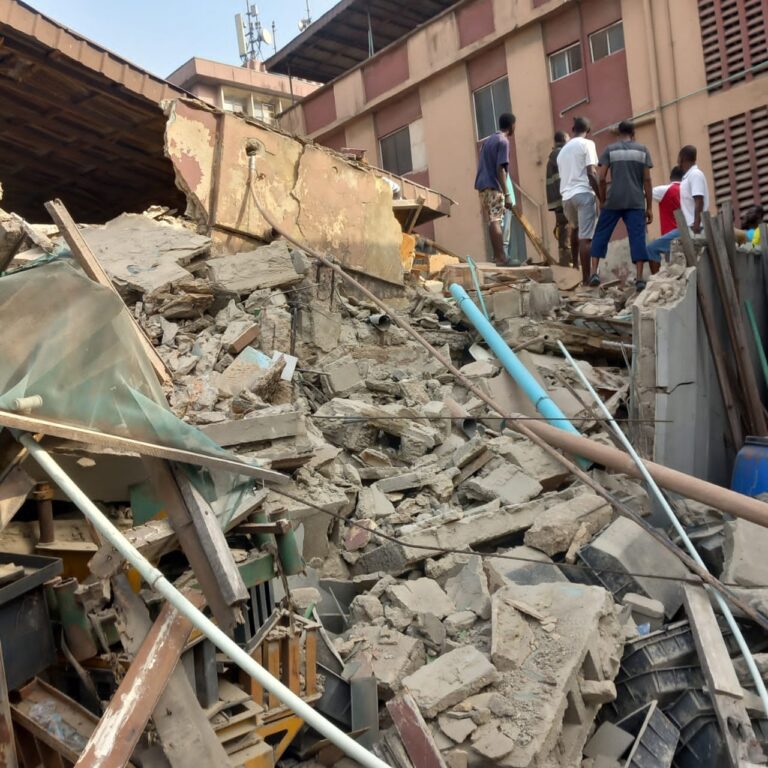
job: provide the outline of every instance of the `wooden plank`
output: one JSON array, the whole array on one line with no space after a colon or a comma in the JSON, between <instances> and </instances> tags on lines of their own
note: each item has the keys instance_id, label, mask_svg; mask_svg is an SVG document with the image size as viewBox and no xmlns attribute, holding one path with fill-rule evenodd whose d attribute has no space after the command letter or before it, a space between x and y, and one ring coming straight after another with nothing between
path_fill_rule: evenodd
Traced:
<instances>
[{"instance_id":1,"label":"wooden plank","mask_svg":"<svg viewBox=\"0 0 768 768\"><path fill-rule=\"evenodd\" d=\"M386 703L396 729L412 763L415 768L446 768L446 764L435 742L431 732L410 694L404 693Z\"/></svg>"},{"instance_id":2,"label":"wooden plank","mask_svg":"<svg viewBox=\"0 0 768 768\"><path fill-rule=\"evenodd\" d=\"M34 487L35 483L20 466L15 466L4 480L0 484L0 532L6 527L24 503Z\"/></svg>"},{"instance_id":3,"label":"wooden plank","mask_svg":"<svg viewBox=\"0 0 768 768\"><path fill-rule=\"evenodd\" d=\"M305 687L307 696L311 696L317 692L317 634L315 630L307 629L305 637L305 650L304 654L305 674Z\"/></svg>"},{"instance_id":4,"label":"wooden plank","mask_svg":"<svg viewBox=\"0 0 768 768\"><path fill-rule=\"evenodd\" d=\"M191 566L217 622L222 630L231 634L237 622L239 610L236 606L248 599L248 593L236 568L222 531L211 511L209 520L198 520L200 507L190 508L169 463L158 459L145 458L144 463L154 490L163 505L183 551ZM228 565L222 565L218 558L228 559L236 573L237 581L231 583Z\"/></svg>"},{"instance_id":5,"label":"wooden plank","mask_svg":"<svg viewBox=\"0 0 768 768\"><path fill-rule=\"evenodd\" d=\"M229 344L228 349L229 353L236 356L246 347L256 340L260 332L260 324L254 324L248 328Z\"/></svg>"},{"instance_id":6,"label":"wooden plank","mask_svg":"<svg viewBox=\"0 0 768 768\"><path fill-rule=\"evenodd\" d=\"M534 248L545 261L549 265L557 265L558 263L550 254L539 235L535 231L525 215L514 208L511 210L523 228Z\"/></svg>"},{"instance_id":7,"label":"wooden plank","mask_svg":"<svg viewBox=\"0 0 768 768\"><path fill-rule=\"evenodd\" d=\"M62 202L58 199L44 203L45 207L51 217L59 228L73 255L90 279L111 290L122 301L110 278L104 270L93 252L83 237L74 221ZM164 384L172 384L172 376L152 344L132 314L126 308L126 312L131 319L138 340L160 382Z\"/></svg>"},{"instance_id":8,"label":"wooden plank","mask_svg":"<svg viewBox=\"0 0 768 768\"><path fill-rule=\"evenodd\" d=\"M735 389L733 375L727 364L731 357L726 355L718 332L714 312L708 296L705 291L701 280L697 279L697 293L699 310L702 316L725 409L733 449L738 451L744 442L741 409L734 393ZM682 211L678 210L675 215L682 247L688 267L697 267L697 259L693 241Z\"/></svg>"},{"instance_id":9,"label":"wooden plank","mask_svg":"<svg viewBox=\"0 0 768 768\"><path fill-rule=\"evenodd\" d=\"M173 474L206 556L213 569L222 593L229 606L233 607L248 602L249 594L234 560L232 551L227 543L224 532L212 508L192 483L182 467L171 467Z\"/></svg>"},{"instance_id":10,"label":"wooden plank","mask_svg":"<svg viewBox=\"0 0 768 768\"><path fill-rule=\"evenodd\" d=\"M172 766L229 766L228 759L195 695L182 664L177 664L152 714L152 719L166 756ZM121 575L112 580L119 621L118 626L123 646L127 652L133 655L137 654L144 638L153 626L146 605L131 589L125 577Z\"/></svg>"},{"instance_id":11,"label":"wooden plank","mask_svg":"<svg viewBox=\"0 0 768 768\"><path fill-rule=\"evenodd\" d=\"M254 702L261 707L264 707L264 688L253 678L242 670L239 670L239 679L241 687L248 691ZM258 645L250 654L252 659L260 665L263 665L262 646Z\"/></svg>"},{"instance_id":12,"label":"wooden plank","mask_svg":"<svg viewBox=\"0 0 768 768\"><path fill-rule=\"evenodd\" d=\"M164 459L252 477L277 484L286 483L290 480L279 473L232 458L217 457L182 449L173 448L130 438L113 435L82 427L0 410L0 426L32 433L56 437L102 448L109 448L117 452Z\"/></svg>"},{"instance_id":13,"label":"wooden plank","mask_svg":"<svg viewBox=\"0 0 768 768\"><path fill-rule=\"evenodd\" d=\"M15 747L14 731L11 716L10 703L1 645L0 646L0 767L5 768L18 768L18 764Z\"/></svg>"},{"instance_id":14,"label":"wooden plank","mask_svg":"<svg viewBox=\"0 0 768 768\"><path fill-rule=\"evenodd\" d=\"M294 635L282 640L281 648L282 652L282 681L293 693L300 694L300 636Z\"/></svg>"},{"instance_id":15,"label":"wooden plank","mask_svg":"<svg viewBox=\"0 0 768 768\"><path fill-rule=\"evenodd\" d=\"M696 644L698 654L721 731L725 738L730 766L739 768L746 762L764 762L764 756L754 731L743 700L743 691L740 685L707 593L703 588L686 585L683 590L686 609Z\"/></svg>"},{"instance_id":16,"label":"wooden plank","mask_svg":"<svg viewBox=\"0 0 768 768\"><path fill-rule=\"evenodd\" d=\"M740 301L728 259L722 232L708 212L704 212L703 216L710 253L722 301L723 309L737 364L737 371L745 404L749 435L765 435L768 430L755 372L750 354Z\"/></svg>"},{"instance_id":17,"label":"wooden plank","mask_svg":"<svg viewBox=\"0 0 768 768\"><path fill-rule=\"evenodd\" d=\"M144 639L130 666L76 764L76 768L124 768L128 762L180 658L192 630L192 622L179 613L170 603L166 603ZM199 609L204 603L199 593L189 592L185 595Z\"/></svg>"},{"instance_id":18,"label":"wooden plank","mask_svg":"<svg viewBox=\"0 0 768 768\"><path fill-rule=\"evenodd\" d=\"M268 672L276 679L280 680L280 641L268 639L264 644L267 667ZM273 693L269 691L268 698L268 708L271 709L281 706L281 702L277 696Z\"/></svg>"}]
</instances>

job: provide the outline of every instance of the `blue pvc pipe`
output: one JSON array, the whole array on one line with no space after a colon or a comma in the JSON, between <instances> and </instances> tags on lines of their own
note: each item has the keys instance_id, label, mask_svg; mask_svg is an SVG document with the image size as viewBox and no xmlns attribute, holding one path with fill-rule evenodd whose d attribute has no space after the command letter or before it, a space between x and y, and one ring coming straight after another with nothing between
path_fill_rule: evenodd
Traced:
<instances>
[{"instance_id":1,"label":"blue pvc pipe","mask_svg":"<svg viewBox=\"0 0 768 768\"><path fill-rule=\"evenodd\" d=\"M451 284L450 292L467 318L478 331L511 377L519 384L528 398L534 405L539 413L552 425L578 435L580 434L549 396L536 379L528 370L474 303L461 285Z\"/></svg>"}]
</instances>

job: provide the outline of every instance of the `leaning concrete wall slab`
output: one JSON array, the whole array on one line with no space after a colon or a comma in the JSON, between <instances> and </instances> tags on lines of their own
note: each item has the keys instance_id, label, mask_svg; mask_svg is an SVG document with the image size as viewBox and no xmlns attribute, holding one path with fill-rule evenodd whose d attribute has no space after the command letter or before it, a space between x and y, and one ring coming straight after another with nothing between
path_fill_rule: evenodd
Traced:
<instances>
[{"instance_id":1,"label":"leaning concrete wall slab","mask_svg":"<svg viewBox=\"0 0 768 768\"><path fill-rule=\"evenodd\" d=\"M166 152L174 166L178 185L187 195L197 218L215 232L246 239L272 240L270 228L257 210L255 199L274 218L275 222L298 240L333 257L347 268L394 285L403 285L403 274L400 253L402 231L393 213L391 188L373 173L350 163L331 150L299 140L233 114L219 112L190 100L175 100L167 104Z\"/></svg>"}]
</instances>

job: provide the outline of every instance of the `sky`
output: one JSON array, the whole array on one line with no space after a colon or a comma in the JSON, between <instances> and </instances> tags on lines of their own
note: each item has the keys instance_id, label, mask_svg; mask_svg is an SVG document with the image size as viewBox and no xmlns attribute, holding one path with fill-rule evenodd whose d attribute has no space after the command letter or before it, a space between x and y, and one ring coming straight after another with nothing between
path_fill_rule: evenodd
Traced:
<instances>
[{"instance_id":1,"label":"sky","mask_svg":"<svg viewBox=\"0 0 768 768\"><path fill-rule=\"evenodd\" d=\"M234 64L240 64L234 15L245 12L246 0L119 0L27 0L28 5L155 75L166 77L193 56ZM262 0L258 5L262 24L271 31L272 20L276 23L278 49L297 35L299 20L306 15L306 0ZM335 4L335 0L310 0L311 17L315 20ZM262 58L268 58L275 49L264 46Z\"/></svg>"}]
</instances>

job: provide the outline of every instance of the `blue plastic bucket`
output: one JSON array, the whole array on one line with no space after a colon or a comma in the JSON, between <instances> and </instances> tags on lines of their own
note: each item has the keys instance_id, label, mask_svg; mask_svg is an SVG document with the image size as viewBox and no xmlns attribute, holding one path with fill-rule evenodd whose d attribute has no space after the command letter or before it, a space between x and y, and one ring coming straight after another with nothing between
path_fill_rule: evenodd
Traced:
<instances>
[{"instance_id":1,"label":"blue plastic bucket","mask_svg":"<svg viewBox=\"0 0 768 768\"><path fill-rule=\"evenodd\" d=\"M768 438L760 437L747 437L744 445L737 455L733 469L731 489L735 491L753 497L768 492Z\"/></svg>"}]
</instances>

